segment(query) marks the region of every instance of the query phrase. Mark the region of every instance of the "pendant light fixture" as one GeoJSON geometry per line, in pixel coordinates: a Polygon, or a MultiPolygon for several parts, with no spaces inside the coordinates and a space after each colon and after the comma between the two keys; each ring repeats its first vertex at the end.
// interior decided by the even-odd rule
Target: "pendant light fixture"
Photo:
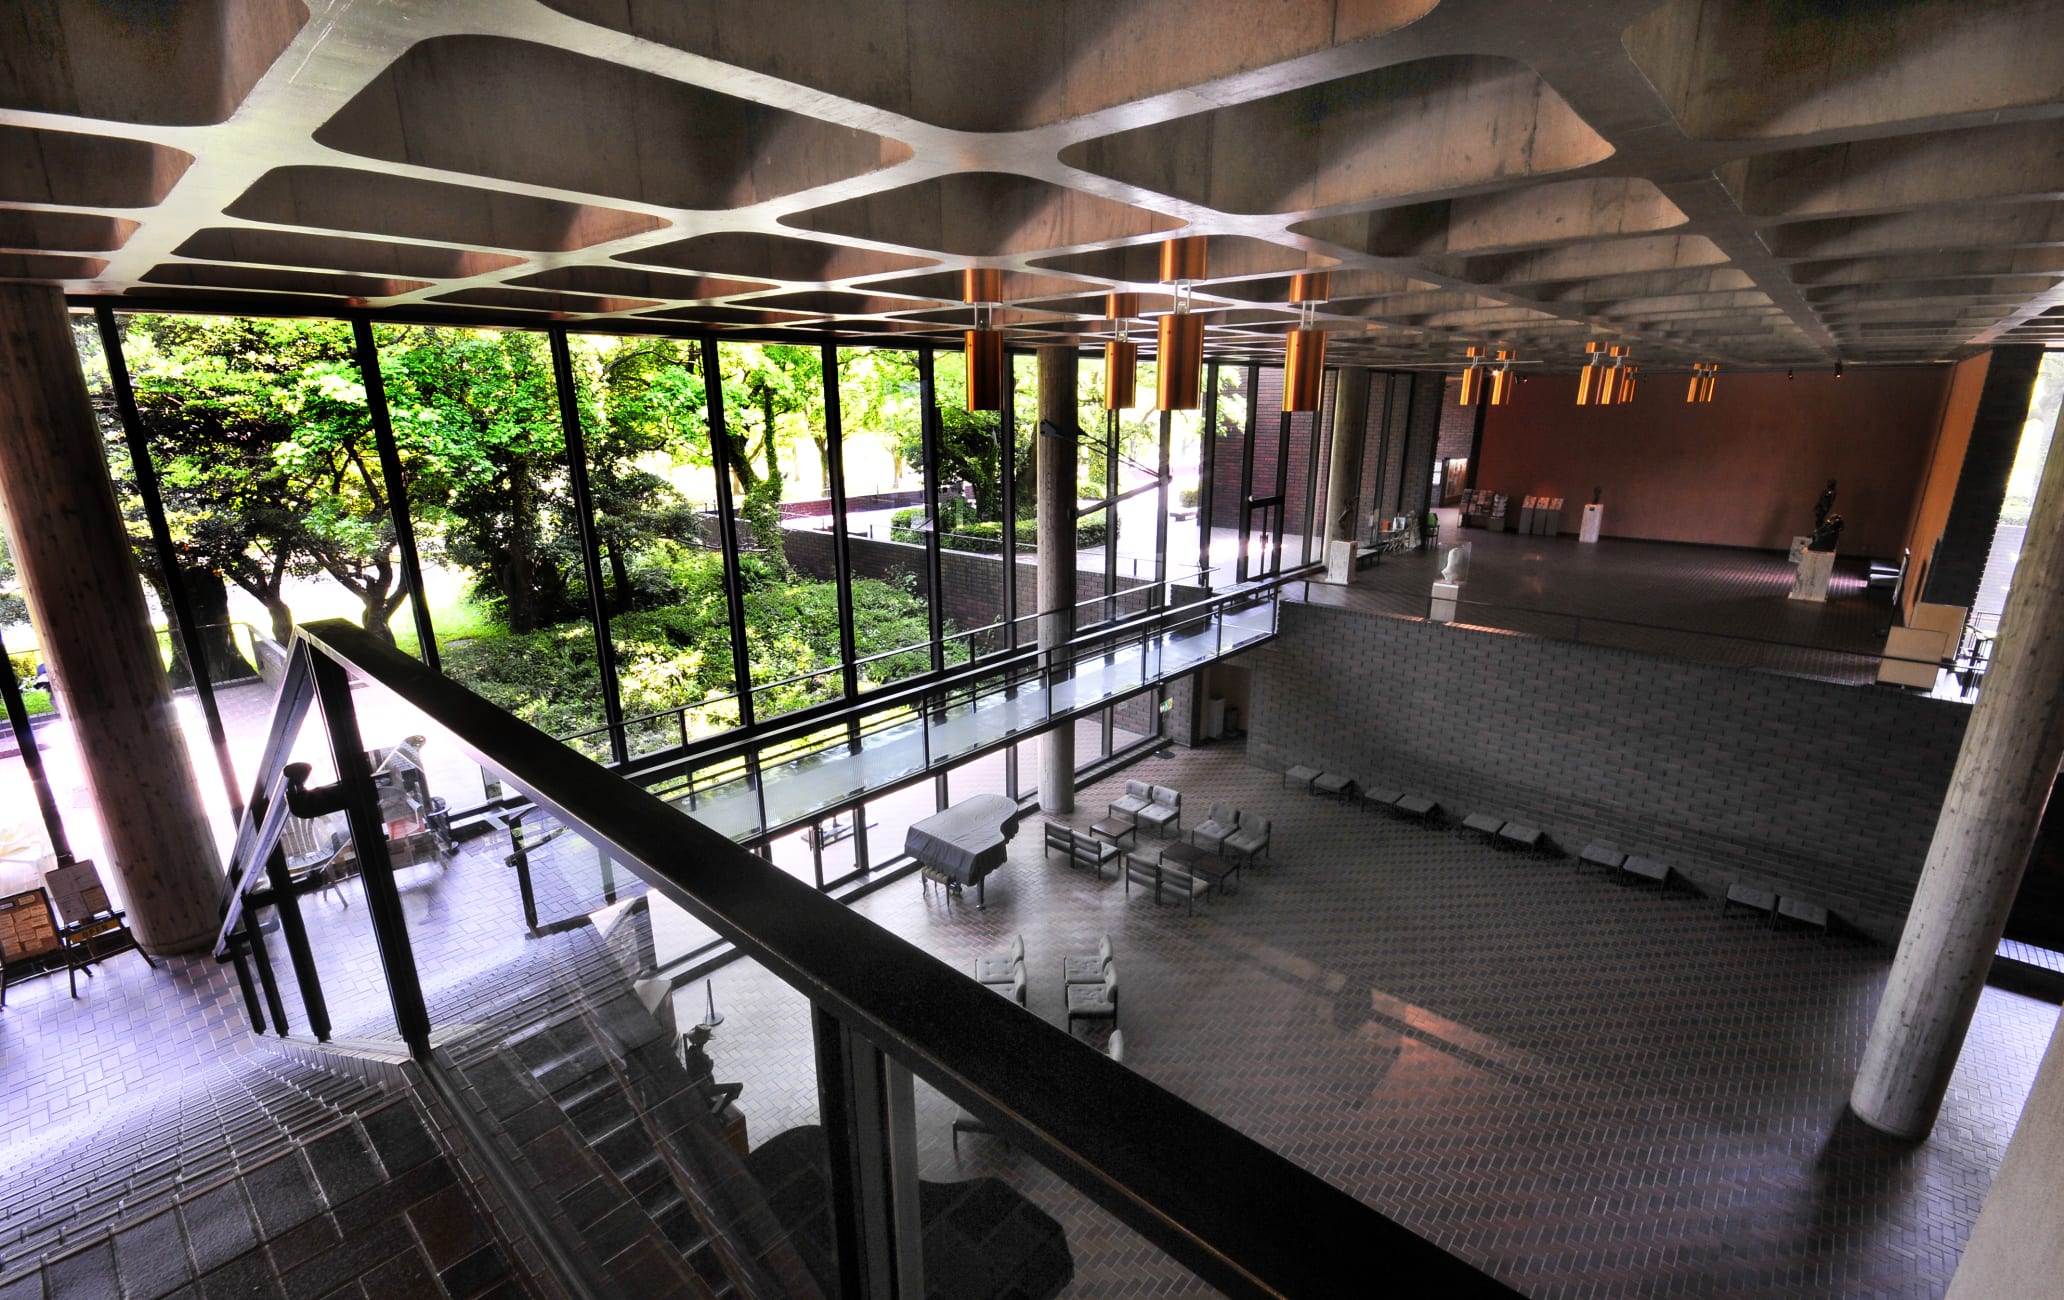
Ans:
{"type": "Polygon", "coordinates": [[[1459,405],[1466,407],[1475,404],[1480,386],[1484,348],[1471,344],[1464,352],[1468,362],[1460,377],[1459,405]]]}
{"type": "Polygon", "coordinates": [[[1476,403],[1480,392],[1489,405],[1498,406],[1508,404],[1517,385],[1512,369],[1516,353],[1511,349],[1498,349],[1492,354],[1489,349],[1473,345],[1466,348],[1465,353],[1468,363],[1461,376],[1459,405],[1468,406],[1476,403]]]}
{"type": "Polygon", "coordinates": [[[1594,397],[1600,397],[1601,379],[1605,357],[1602,344],[1593,339],[1585,343],[1586,361],[1579,374],[1576,404],[1582,406],[1593,404],[1594,397]]]}
{"type": "Polygon", "coordinates": [[[1174,309],[1159,320],[1157,356],[1157,408],[1163,410],[1193,410],[1199,407],[1203,352],[1202,319],[1191,313],[1191,290],[1194,283],[1207,275],[1207,242],[1203,236],[1167,240],[1160,249],[1160,281],[1174,286],[1174,309]]]}
{"type": "Polygon", "coordinates": [[[1298,309],[1298,325],[1286,337],[1282,411],[1287,412],[1316,412],[1321,403],[1326,335],[1314,327],[1315,307],[1330,295],[1330,274],[1325,272],[1298,273],[1293,277],[1290,300],[1298,309]]]}
{"type": "Polygon", "coordinates": [[[967,409],[972,412],[1001,411],[1003,406],[1004,380],[1004,332],[994,326],[994,312],[1001,303],[1001,271],[993,268],[969,268],[963,271],[963,300],[973,308],[973,327],[965,332],[967,409]]]}
{"type": "Polygon", "coordinates": [[[1488,403],[1493,406],[1501,406],[1509,403],[1516,385],[1511,368],[1514,358],[1513,349],[1498,349],[1495,354],[1496,366],[1488,371],[1488,403]]]}
{"type": "Polygon", "coordinates": [[[1712,401],[1717,381],[1718,362],[1699,362],[1694,364],[1686,399],[1687,403],[1708,403],[1712,401]]]}
{"type": "Polygon", "coordinates": [[[1137,403],[1136,378],[1139,345],[1128,338],[1130,319],[1139,313],[1139,296],[1134,293],[1111,293],[1106,296],[1106,316],[1115,323],[1116,337],[1105,344],[1105,409],[1113,411],[1133,408],[1137,403]]]}

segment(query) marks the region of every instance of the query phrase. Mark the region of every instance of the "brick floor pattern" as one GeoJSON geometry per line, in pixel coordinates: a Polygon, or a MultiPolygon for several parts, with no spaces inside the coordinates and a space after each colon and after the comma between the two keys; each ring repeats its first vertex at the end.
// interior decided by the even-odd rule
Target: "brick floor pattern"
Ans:
{"type": "MultiPolygon", "coordinates": [[[[1890,955],[1883,947],[1722,919],[1714,899],[1624,888],[1567,860],[1528,856],[1309,795],[1219,747],[1144,761],[1125,773],[1181,788],[1189,823],[1219,798],[1275,820],[1274,862],[1245,874],[1242,890],[1185,912],[1041,857],[1036,817],[1028,819],[981,912],[904,877],[855,901],[855,909],[959,969],[1025,935],[1031,978],[1029,1012],[1062,1023],[1061,960],[1111,934],[1123,984],[1127,1064],[1531,1295],[1935,1296],[1943,1290],[2003,1150],[2058,1012],[2053,1005],[1987,990],[1934,1137],[1916,1146],[1894,1145],[1846,1119],[1843,1105],[1890,955]]],[[[46,1123],[107,1122],[148,1095],[153,1072],[247,1051],[234,984],[207,963],[175,962],[157,973],[118,957],[71,1003],[53,980],[11,989],[0,1078],[9,1112],[46,1123]]],[[[950,1136],[951,1104],[920,1085],[920,1159],[925,1178],[1002,1176],[1067,1225],[1079,1296],[1205,1293],[1174,1263],[1023,1155],[984,1135],[950,1136]]],[[[464,985],[519,957],[525,945],[504,841],[474,840],[449,867],[428,869],[403,892],[434,1005],[455,1014],[464,985]]],[[[745,1082],[741,1101],[755,1144],[816,1117],[816,1081],[804,1000],[742,960],[713,975],[724,1022],[710,1048],[718,1078],[745,1082]]],[[[344,897],[308,908],[337,1024],[380,1031],[386,992],[366,970],[362,902],[347,884],[344,897]]],[[[1119,790],[1119,776],[1080,792],[1071,822],[1085,827],[1119,790]]],[[[682,1024],[701,1018],[701,983],[680,991],[682,1024]]],[[[587,886],[569,869],[559,903],[577,904],[587,886]]]]}

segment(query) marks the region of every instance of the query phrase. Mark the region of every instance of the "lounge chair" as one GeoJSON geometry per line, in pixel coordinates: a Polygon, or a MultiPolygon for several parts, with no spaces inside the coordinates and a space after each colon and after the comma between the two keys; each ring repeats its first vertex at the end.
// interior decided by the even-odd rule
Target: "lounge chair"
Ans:
{"type": "Polygon", "coordinates": [[[1136,823],[1140,814],[1153,805],[1153,788],[1150,783],[1138,780],[1128,779],[1125,783],[1125,795],[1108,804],[1107,812],[1110,817],[1136,823]]]}
{"type": "Polygon", "coordinates": [[[1269,849],[1272,827],[1271,820],[1250,815],[1243,815],[1237,828],[1223,839],[1223,852],[1243,857],[1248,865],[1254,865],[1269,849]]]}
{"type": "Polygon", "coordinates": [[[1103,981],[1099,984],[1082,984],[1067,986],[1067,1022],[1071,1033],[1077,1021],[1107,1021],[1116,1026],[1118,1011],[1118,983],[1114,964],[1106,970],[1103,981]]]}
{"type": "Polygon", "coordinates": [[[1097,951],[1088,954],[1070,955],[1064,959],[1064,985],[1101,983],[1114,955],[1108,934],[1101,936],[1097,951]]]}
{"type": "Polygon", "coordinates": [[[1179,792],[1167,786],[1155,785],[1151,787],[1152,793],[1151,803],[1137,814],[1136,821],[1153,827],[1159,835],[1165,838],[1171,825],[1180,830],[1181,796],[1179,792]]]}
{"type": "Polygon", "coordinates": [[[1208,852],[1215,853],[1221,852],[1228,837],[1239,827],[1239,814],[1231,805],[1216,801],[1211,807],[1207,821],[1193,828],[1189,834],[1192,843],[1208,852]]]}
{"type": "Polygon", "coordinates": [[[1015,936],[1011,946],[1005,952],[978,957],[975,963],[975,979],[986,985],[1008,984],[1011,980],[1013,968],[1024,963],[1025,951],[1022,933],[1015,936]]]}

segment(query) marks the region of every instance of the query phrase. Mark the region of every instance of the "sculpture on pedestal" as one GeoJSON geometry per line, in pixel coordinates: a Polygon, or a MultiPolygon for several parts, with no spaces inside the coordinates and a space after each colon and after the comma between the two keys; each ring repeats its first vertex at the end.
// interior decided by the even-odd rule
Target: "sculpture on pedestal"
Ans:
{"type": "Polygon", "coordinates": [[[1816,534],[1829,515],[1837,495],[1837,481],[1830,477],[1814,508],[1814,521],[1816,534]]]}
{"type": "Polygon", "coordinates": [[[1806,549],[1815,552],[1833,552],[1845,524],[1841,514],[1830,513],[1817,520],[1815,528],[1808,541],[1806,549]]]}

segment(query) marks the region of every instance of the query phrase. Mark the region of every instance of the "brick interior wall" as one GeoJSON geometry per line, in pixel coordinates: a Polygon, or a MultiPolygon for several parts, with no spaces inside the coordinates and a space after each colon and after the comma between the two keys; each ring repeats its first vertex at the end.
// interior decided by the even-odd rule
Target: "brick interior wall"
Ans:
{"type": "Polygon", "coordinates": [[[1614,649],[1470,630],[1303,604],[1285,604],[1280,638],[1234,661],[1254,667],[1248,746],[1249,760],[1273,770],[1304,762],[1438,797],[1453,819],[1479,810],[1538,824],[1571,853],[1594,839],[1665,861],[1710,894],[1742,876],[1825,903],[1845,921],[1892,942],[1910,903],[1970,711],[1961,703],[1687,662],[1614,649]]]}

